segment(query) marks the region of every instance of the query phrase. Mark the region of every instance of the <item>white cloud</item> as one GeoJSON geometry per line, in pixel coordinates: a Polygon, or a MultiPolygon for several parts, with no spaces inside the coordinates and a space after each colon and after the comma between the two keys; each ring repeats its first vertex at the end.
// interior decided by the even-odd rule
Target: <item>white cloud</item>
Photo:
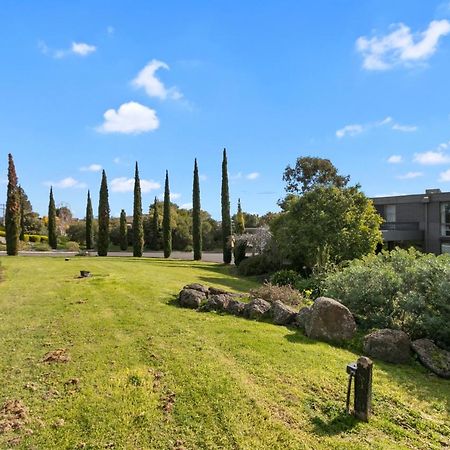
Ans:
{"type": "Polygon", "coordinates": [[[423,176],[423,173],[421,172],[409,172],[405,174],[397,176],[398,179],[404,180],[409,179],[414,179],[423,176]]]}
{"type": "Polygon", "coordinates": [[[403,159],[401,155],[391,155],[387,160],[388,163],[395,164],[402,163],[403,161],[403,159]]]}
{"type": "Polygon", "coordinates": [[[66,189],[69,188],[85,188],[87,187],[86,183],[81,182],[77,180],[72,177],[67,177],[56,182],[48,181],[43,184],[49,187],[52,186],[56,188],[66,189]]]}
{"type": "Polygon", "coordinates": [[[445,171],[441,173],[440,172],[439,181],[444,182],[450,182],[450,169],[449,169],[445,171]]]}
{"type": "Polygon", "coordinates": [[[150,97],[156,97],[164,100],[168,98],[175,100],[179,100],[183,97],[182,93],[176,87],[166,88],[162,81],[157,78],[155,74],[158,69],[164,69],[169,70],[169,66],[164,62],[154,59],[153,59],[139,72],[135,79],[132,80],[132,85],[138,88],[143,88],[150,97]]]}
{"type": "Polygon", "coordinates": [[[249,180],[256,180],[258,177],[259,179],[260,173],[256,172],[253,172],[248,174],[247,173],[246,178],[249,180]]]}
{"type": "MultiPolygon", "coordinates": [[[[182,197],[180,193],[176,193],[172,192],[170,194],[170,199],[172,202],[182,197]]],[[[161,201],[165,200],[164,199],[164,193],[160,193],[158,196],[158,199],[161,201]]]]}
{"type": "Polygon", "coordinates": [[[107,29],[107,33],[110,37],[111,36],[115,33],[115,28],[112,26],[108,26],[107,29]]]}
{"type": "Polygon", "coordinates": [[[49,48],[45,42],[41,40],[42,41],[38,41],[38,47],[42,54],[50,56],[56,59],[61,59],[69,55],[86,56],[96,51],[98,47],[86,43],[78,42],[72,42],[70,49],[56,49],[56,50],[49,48]]]}
{"type": "Polygon", "coordinates": [[[367,131],[373,128],[383,127],[392,124],[391,129],[399,131],[407,132],[416,131],[417,127],[415,126],[400,125],[400,124],[394,122],[392,117],[388,116],[383,119],[378,121],[371,122],[364,124],[353,124],[347,125],[340,129],[336,131],[336,137],[340,139],[346,136],[355,136],[362,133],[367,131]]]}
{"type": "Polygon", "coordinates": [[[117,111],[113,109],[107,110],[104,114],[104,123],[96,128],[97,131],[103,133],[113,133],[136,134],[156,130],[159,126],[159,120],[156,114],[156,111],[136,102],[131,101],[120,106],[117,111]]]}
{"type": "MultiPolygon", "coordinates": [[[[134,189],[134,178],[119,177],[113,179],[110,184],[112,192],[132,192],[134,189]]],[[[160,189],[161,185],[157,182],[150,180],[141,179],[140,182],[141,191],[144,193],[147,193],[153,190],[160,189]]]]}
{"type": "Polygon", "coordinates": [[[450,162],[450,156],[445,154],[440,150],[435,151],[431,150],[421,153],[415,153],[414,158],[414,162],[424,165],[435,165],[444,164],[450,162]]]}
{"type": "Polygon", "coordinates": [[[189,210],[192,209],[193,206],[192,203],[185,203],[180,206],[181,209],[185,209],[189,210]]]}
{"type": "Polygon", "coordinates": [[[199,176],[199,180],[202,181],[206,181],[207,179],[207,175],[203,174],[200,174],[199,176]]]}
{"type": "Polygon", "coordinates": [[[392,126],[392,129],[397,131],[404,132],[413,132],[417,131],[418,127],[417,126],[409,125],[405,125],[397,124],[397,123],[392,126]]]}
{"type": "Polygon", "coordinates": [[[355,136],[363,132],[364,131],[364,127],[362,125],[358,124],[354,124],[350,125],[347,125],[340,129],[336,131],[336,135],[338,138],[342,138],[346,136],[347,135],[351,136],[355,136]]]}
{"type": "Polygon", "coordinates": [[[71,49],[72,53],[82,56],[86,56],[96,51],[96,46],[83,43],[72,42],[72,44],[71,49]]]}
{"type": "Polygon", "coordinates": [[[84,166],[79,169],[82,171],[95,172],[99,172],[102,170],[102,166],[99,164],[92,164],[88,166],[84,166]]]}
{"type": "Polygon", "coordinates": [[[397,65],[404,65],[408,66],[428,59],[434,54],[437,48],[440,38],[450,33],[450,22],[447,20],[435,20],[430,23],[425,31],[413,34],[410,28],[402,23],[391,25],[391,32],[383,36],[375,36],[370,38],[363,36],[358,38],[356,42],[356,49],[363,55],[363,67],[367,70],[387,70],[392,68],[397,65]]]}

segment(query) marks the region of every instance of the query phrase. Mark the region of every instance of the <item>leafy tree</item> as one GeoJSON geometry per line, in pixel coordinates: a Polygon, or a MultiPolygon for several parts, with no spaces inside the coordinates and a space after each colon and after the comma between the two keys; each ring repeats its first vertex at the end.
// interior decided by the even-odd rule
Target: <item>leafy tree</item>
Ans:
{"type": "Polygon", "coordinates": [[[170,192],[168,171],[166,171],[165,183],[164,202],[163,225],[163,243],[164,257],[169,258],[171,254],[172,250],[172,238],[171,215],[170,192]]]}
{"type": "Polygon", "coordinates": [[[128,247],[127,228],[127,226],[126,213],[124,209],[121,210],[120,219],[120,248],[122,251],[126,251],[128,247]]]}
{"type": "Polygon", "coordinates": [[[48,242],[49,246],[53,249],[57,249],[57,237],[56,210],[55,203],[53,195],[52,186],[50,189],[49,201],[48,212],[48,242]]]}
{"type": "Polygon", "coordinates": [[[201,260],[202,256],[202,230],[201,213],[200,194],[199,175],[198,170],[197,159],[195,159],[194,167],[193,188],[193,198],[192,221],[193,225],[192,226],[194,260],[201,260]]]}
{"type": "Polygon", "coordinates": [[[141,257],[143,253],[144,239],[143,219],[142,212],[142,204],[140,183],[138,167],[138,163],[136,161],[135,170],[134,197],[133,224],[133,256],[137,257],[141,257]]]}
{"type": "Polygon", "coordinates": [[[100,190],[99,197],[98,220],[98,233],[97,250],[99,256],[107,256],[108,252],[109,242],[109,230],[110,212],[107,179],[105,170],[103,170],[100,190]]]}
{"type": "Polygon", "coordinates": [[[238,210],[235,219],[235,233],[239,235],[243,234],[245,232],[245,228],[244,213],[243,215],[240,199],[238,199],[238,210]]]}
{"type": "Polygon", "coordinates": [[[57,230],[58,228],[60,234],[63,235],[65,234],[68,226],[69,226],[73,219],[73,215],[69,207],[67,206],[59,206],[56,210],[56,217],[58,218],[57,223],[57,230]]]}
{"type": "Polygon", "coordinates": [[[222,237],[223,259],[224,263],[229,264],[232,258],[232,252],[230,244],[230,237],[232,233],[231,217],[230,212],[230,207],[229,190],[228,179],[227,158],[226,149],[223,150],[222,173],[221,202],[222,222],[222,237]]]}
{"type": "Polygon", "coordinates": [[[25,233],[29,233],[29,228],[30,223],[33,219],[33,214],[31,202],[29,201],[28,197],[23,188],[19,184],[18,189],[20,200],[20,240],[24,240],[25,233]]]}
{"type": "Polygon", "coordinates": [[[330,263],[337,263],[359,257],[375,251],[376,246],[383,239],[379,228],[382,220],[376,211],[372,201],[359,191],[359,187],[342,188],[319,186],[299,197],[292,197],[286,207],[285,211],[271,221],[270,227],[279,249],[283,255],[299,268],[306,267],[312,268],[330,263]]]}
{"type": "Polygon", "coordinates": [[[90,191],[88,189],[87,200],[86,212],[85,229],[85,237],[86,247],[88,250],[94,248],[94,236],[93,219],[94,221],[92,203],[90,195],[90,191]]]}
{"type": "Polygon", "coordinates": [[[303,194],[318,186],[328,187],[333,186],[340,188],[346,187],[349,181],[350,177],[340,175],[335,167],[330,160],[316,157],[301,157],[297,159],[294,167],[288,165],[285,170],[283,176],[283,181],[287,182],[285,189],[288,193],[295,194],[303,194]]]}
{"type": "Polygon", "coordinates": [[[7,254],[13,256],[18,254],[20,227],[20,195],[17,183],[18,182],[14,163],[12,155],[8,153],[8,177],[7,196],[5,216],[6,234],[6,240],[7,254]]]}

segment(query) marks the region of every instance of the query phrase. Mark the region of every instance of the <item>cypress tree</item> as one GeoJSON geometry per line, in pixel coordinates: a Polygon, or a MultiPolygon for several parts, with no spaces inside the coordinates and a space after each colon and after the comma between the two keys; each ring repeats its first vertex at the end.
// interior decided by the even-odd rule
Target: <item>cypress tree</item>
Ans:
{"type": "Polygon", "coordinates": [[[103,169],[99,197],[98,220],[98,238],[97,247],[99,256],[107,256],[109,244],[109,227],[110,213],[108,193],[107,180],[106,173],[103,169]]]}
{"type": "Polygon", "coordinates": [[[48,243],[52,249],[57,249],[57,243],[56,220],[56,212],[55,203],[53,195],[52,186],[50,189],[49,201],[48,212],[48,243]]]}
{"type": "Polygon", "coordinates": [[[90,195],[90,191],[88,190],[87,198],[86,215],[86,232],[85,230],[86,236],[85,235],[86,243],[86,249],[88,250],[93,248],[94,246],[94,241],[93,218],[93,212],[92,203],[90,195]]]}
{"type": "Polygon", "coordinates": [[[195,159],[194,167],[193,186],[193,207],[192,211],[193,231],[193,244],[194,260],[201,260],[202,256],[202,232],[201,213],[200,192],[199,177],[198,170],[197,159],[195,159]]]}
{"type": "Polygon", "coordinates": [[[14,162],[11,154],[8,154],[8,177],[7,196],[5,216],[6,234],[6,240],[7,254],[13,256],[18,254],[20,227],[20,199],[14,162]]]}
{"type": "Polygon", "coordinates": [[[120,219],[120,248],[122,251],[126,251],[128,247],[127,226],[126,217],[126,213],[124,209],[121,210],[120,219]]]}
{"type": "Polygon", "coordinates": [[[223,254],[223,259],[224,263],[229,264],[232,258],[232,251],[230,243],[230,238],[232,231],[230,209],[229,189],[228,180],[227,158],[226,149],[223,150],[222,173],[221,204],[222,214],[222,232],[223,254]]]}
{"type": "Polygon", "coordinates": [[[164,257],[166,258],[170,257],[172,250],[172,242],[171,219],[171,212],[170,193],[169,182],[168,171],[166,171],[165,186],[164,198],[163,217],[163,243],[164,257]]]}
{"type": "Polygon", "coordinates": [[[133,256],[137,257],[141,257],[143,253],[144,239],[143,219],[142,212],[142,204],[140,183],[138,167],[138,163],[136,161],[135,170],[134,199],[133,222],[133,256]]]}
{"type": "Polygon", "coordinates": [[[25,239],[25,194],[23,190],[19,184],[18,188],[18,192],[20,201],[20,233],[19,240],[24,241],[25,239]]]}
{"type": "Polygon", "coordinates": [[[235,230],[236,234],[240,235],[244,233],[245,229],[245,224],[244,215],[242,211],[240,199],[238,199],[238,210],[236,215],[235,226],[235,230]]]}
{"type": "Polygon", "coordinates": [[[153,212],[151,226],[151,237],[149,245],[150,249],[155,250],[159,250],[159,221],[158,206],[157,199],[155,196],[153,207],[153,212]]]}

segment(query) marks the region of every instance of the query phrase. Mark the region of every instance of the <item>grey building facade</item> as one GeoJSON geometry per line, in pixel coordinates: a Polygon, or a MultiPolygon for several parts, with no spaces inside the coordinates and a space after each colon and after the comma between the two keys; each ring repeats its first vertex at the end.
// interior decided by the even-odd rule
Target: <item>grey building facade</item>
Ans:
{"type": "Polygon", "coordinates": [[[381,227],[385,243],[389,249],[399,246],[409,246],[414,245],[422,251],[437,254],[450,253],[450,192],[442,192],[438,189],[429,189],[423,194],[405,195],[373,198],[374,205],[385,221],[381,227]]]}

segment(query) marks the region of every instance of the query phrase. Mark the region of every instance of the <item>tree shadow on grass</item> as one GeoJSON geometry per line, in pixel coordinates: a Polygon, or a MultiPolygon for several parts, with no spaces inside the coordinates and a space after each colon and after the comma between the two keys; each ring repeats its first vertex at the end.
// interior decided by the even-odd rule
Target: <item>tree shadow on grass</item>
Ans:
{"type": "Polygon", "coordinates": [[[314,428],[314,433],[318,435],[325,436],[337,435],[348,431],[355,427],[359,422],[354,416],[349,414],[345,411],[341,411],[336,415],[332,418],[328,420],[325,420],[317,415],[310,420],[314,428]]]}

